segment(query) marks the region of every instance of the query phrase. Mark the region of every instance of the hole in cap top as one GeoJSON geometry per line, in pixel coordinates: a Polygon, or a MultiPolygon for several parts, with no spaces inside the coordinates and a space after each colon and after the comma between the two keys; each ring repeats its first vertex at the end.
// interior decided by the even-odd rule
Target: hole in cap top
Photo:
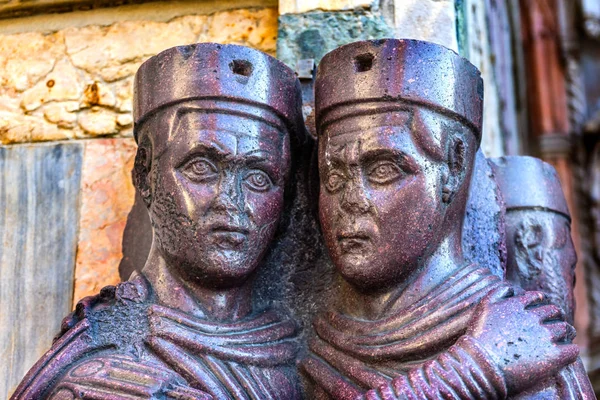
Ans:
{"type": "Polygon", "coordinates": [[[234,74],[243,76],[248,77],[252,74],[253,69],[253,65],[248,61],[246,60],[234,60],[229,64],[230,68],[234,74]]]}
{"type": "Polygon", "coordinates": [[[356,56],[354,60],[355,67],[355,71],[358,72],[362,72],[369,71],[372,67],[374,57],[371,53],[367,53],[356,56]]]}

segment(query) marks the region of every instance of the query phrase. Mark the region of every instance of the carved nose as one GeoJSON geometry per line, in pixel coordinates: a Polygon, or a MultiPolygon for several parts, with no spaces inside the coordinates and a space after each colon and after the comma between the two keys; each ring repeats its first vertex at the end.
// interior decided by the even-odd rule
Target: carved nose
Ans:
{"type": "Polygon", "coordinates": [[[362,214],[366,213],[371,209],[371,205],[363,190],[361,186],[357,184],[349,184],[346,189],[343,196],[342,201],[342,208],[346,211],[352,213],[357,213],[362,214]]]}
{"type": "Polygon", "coordinates": [[[242,197],[241,193],[241,189],[237,183],[235,177],[230,176],[222,178],[219,186],[219,190],[214,202],[213,207],[215,211],[228,212],[240,212],[241,210],[240,202],[242,197]]]}

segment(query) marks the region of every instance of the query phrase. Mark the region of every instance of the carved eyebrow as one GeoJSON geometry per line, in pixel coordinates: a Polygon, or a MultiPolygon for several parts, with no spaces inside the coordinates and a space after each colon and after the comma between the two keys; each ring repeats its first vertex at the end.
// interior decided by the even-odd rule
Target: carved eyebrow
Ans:
{"type": "Polygon", "coordinates": [[[259,155],[245,155],[241,156],[248,162],[246,163],[254,163],[271,162],[271,160],[267,157],[259,155]]]}
{"type": "Polygon", "coordinates": [[[360,163],[367,163],[383,158],[390,158],[395,160],[401,162],[401,166],[407,169],[412,172],[418,171],[418,165],[412,157],[406,153],[399,150],[393,149],[376,149],[363,152],[360,156],[360,163]]]}
{"type": "Polygon", "coordinates": [[[257,149],[237,156],[238,160],[243,163],[248,167],[261,169],[265,172],[279,185],[283,183],[284,176],[281,169],[277,165],[277,160],[275,159],[275,155],[270,152],[263,149],[257,149]]]}
{"type": "Polygon", "coordinates": [[[242,155],[248,162],[253,163],[266,162],[270,162],[272,161],[272,157],[273,155],[268,151],[261,149],[256,149],[242,155]]]}
{"type": "Polygon", "coordinates": [[[371,161],[375,159],[386,157],[395,158],[402,158],[402,159],[407,157],[405,153],[401,151],[393,149],[376,149],[372,150],[368,150],[361,153],[359,159],[362,162],[366,162],[371,161]]]}
{"type": "Polygon", "coordinates": [[[203,153],[215,159],[222,160],[232,156],[232,153],[221,148],[215,144],[196,143],[189,153],[196,157],[199,153],[203,153]]]}

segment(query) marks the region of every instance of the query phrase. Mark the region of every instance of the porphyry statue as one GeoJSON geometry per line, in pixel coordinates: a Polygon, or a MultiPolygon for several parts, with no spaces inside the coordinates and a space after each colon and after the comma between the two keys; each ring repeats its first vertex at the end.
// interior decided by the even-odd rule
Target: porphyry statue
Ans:
{"type": "Polygon", "coordinates": [[[595,398],[579,359],[576,345],[570,344],[575,331],[564,320],[563,312],[541,292],[521,292],[490,272],[486,267],[464,261],[461,234],[474,160],[481,138],[483,95],[483,83],[478,70],[464,58],[441,46],[421,41],[391,39],[359,42],[343,46],[325,55],[319,66],[315,83],[316,117],[320,182],[319,215],[325,243],[338,274],[339,290],[329,306],[314,320],[314,334],[302,366],[312,385],[311,399],[446,399],[543,398],[564,399],[595,398]]]}
{"type": "Polygon", "coordinates": [[[274,307],[254,309],[252,298],[254,278],[278,228],[287,196],[294,144],[303,139],[304,127],[302,119],[300,85],[293,71],[277,60],[261,52],[241,46],[206,43],[172,48],[147,60],[136,74],[134,93],[134,132],[138,145],[133,174],[134,183],[148,209],[153,229],[153,242],[145,267],[128,281],[102,290],[100,295],[80,301],[74,314],[63,322],[63,332],[45,356],[29,372],[13,396],[12,400],[67,399],[296,399],[302,396],[295,365],[298,326],[287,310],[274,307]]]}

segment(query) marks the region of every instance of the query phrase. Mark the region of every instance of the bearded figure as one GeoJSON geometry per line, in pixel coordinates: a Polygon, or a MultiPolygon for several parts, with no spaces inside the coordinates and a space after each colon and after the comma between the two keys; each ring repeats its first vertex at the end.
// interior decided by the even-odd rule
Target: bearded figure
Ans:
{"type": "Polygon", "coordinates": [[[575,309],[575,300],[574,291],[577,257],[571,235],[571,218],[556,170],[551,165],[533,157],[519,156],[508,156],[493,160],[492,166],[506,207],[506,233],[507,253],[506,280],[526,290],[538,290],[547,294],[551,302],[561,307],[565,314],[566,321],[573,325],[575,309]]]}
{"type": "Polygon", "coordinates": [[[102,290],[100,295],[80,301],[75,313],[63,322],[63,331],[47,354],[32,368],[14,394],[12,400],[69,399],[298,399],[301,395],[295,364],[297,327],[287,310],[268,305],[257,309],[252,297],[254,278],[277,231],[287,201],[293,149],[303,138],[300,85],[293,71],[275,59],[259,51],[239,46],[205,43],[168,49],[144,63],[136,75],[134,93],[134,132],[138,147],[133,174],[135,187],[148,208],[153,230],[152,246],[145,267],[126,282],[102,290]]]}

